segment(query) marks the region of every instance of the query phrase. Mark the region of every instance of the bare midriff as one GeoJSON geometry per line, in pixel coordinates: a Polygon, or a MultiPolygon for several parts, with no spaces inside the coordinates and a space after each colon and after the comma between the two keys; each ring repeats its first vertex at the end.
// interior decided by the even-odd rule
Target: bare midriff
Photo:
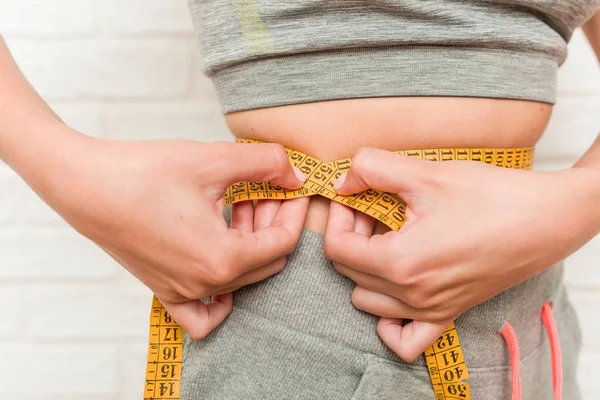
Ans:
{"type": "MultiPolygon", "coordinates": [[[[226,114],[226,121],[231,132],[237,137],[279,143],[287,147],[296,149],[325,161],[330,161],[354,156],[360,147],[371,147],[393,151],[407,149],[489,147],[500,148],[534,146],[546,127],[552,111],[551,104],[530,101],[478,98],[434,97],[382,97],[325,101],[256,109],[226,114]]],[[[313,195],[305,222],[305,228],[312,231],[324,233],[330,200],[313,195]]]]}

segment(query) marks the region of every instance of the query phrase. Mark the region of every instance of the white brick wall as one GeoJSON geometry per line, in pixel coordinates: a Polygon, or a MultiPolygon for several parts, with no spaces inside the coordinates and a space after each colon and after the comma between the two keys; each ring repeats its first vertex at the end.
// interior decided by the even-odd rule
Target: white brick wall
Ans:
{"type": "Polygon", "coordinates": [[[6,342],[0,343],[0,350],[5,362],[0,363],[0,376],[2,376],[2,392],[3,398],[27,398],[31,396],[52,397],[63,399],[67,396],[81,399],[90,396],[107,396],[104,398],[115,398],[119,392],[118,356],[116,347],[112,344],[90,343],[52,343],[44,344],[23,342],[17,343],[6,342]]]}
{"type": "MultiPolygon", "coordinates": [[[[0,303],[3,307],[0,329],[0,397],[15,400],[76,400],[120,400],[141,398],[145,361],[145,346],[150,293],[100,250],[71,230],[6,167],[0,164],[0,303]]],[[[210,82],[198,72],[198,54],[185,0],[0,0],[0,28],[21,67],[35,86],[65,120],[75,128],[96,136],[129,139],[180,137],[204,141],[227,140],[229,136],[210,82]]],[[[538,168],[549,169],[567,167],[587,148],[600,129],[600,75],[594,57],[581,34],[577,32],[570,46],[570,56],[559,77],[559,99],[549,128],[538,148],[538,168]]],[[[600,331],[600,236],[568,260],[567,276],[572,298],[582,321],[585,345],[580,372],[586,399],[595,399],[600,386],[594,374],[600,361],[600,348],[593,339],[600,331]]]]}

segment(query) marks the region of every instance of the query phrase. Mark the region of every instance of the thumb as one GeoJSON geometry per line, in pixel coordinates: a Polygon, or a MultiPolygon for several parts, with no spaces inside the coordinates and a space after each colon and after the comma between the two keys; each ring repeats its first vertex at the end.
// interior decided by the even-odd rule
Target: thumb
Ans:
{"type": "Polygon", "coordinates": [[[212,143],[213,147],[209,151],[211,167],[210,169],[213,174],[225,188],[236,182],[245,181],[268,181],[275,185],[290,189],[298,189],[302,187],[306,179],[301,171],[290,164],[286,150],[282,145],[273,143],[222,143],[212,143]]]}
{"type": "Polygon", "coordinates": [[[193,300],[182,303],[172,303],[161,301],[164,307],[174,319],[188,334],[191,338],[196,340],[204,338],[223,322],[232,311],[233,297],[232,293],[212,297],[212,301],[206,304],[200,300],[193,300]]]}
{"type": "Polygon", "coordinates": [[[437,163],[425,160],[410,158],[393,152],[370,148],[363,148],[357,152],[347,173],[340,176],[334,185],[338,194],[347,195],[360,192],[370,188],[386,192],[406,195],[423,190],[434,178],[437,171],[437,163]]]}
{"type": "Polygon", "coordinates": [[[451,323],[443,324],[413,321],[402,327],[402,320],[398,319],[384,318],[380,318],[377,327],[377,332],[382,341],[403,360],[409,362],[413,361],[437,340],[451,323]]]}

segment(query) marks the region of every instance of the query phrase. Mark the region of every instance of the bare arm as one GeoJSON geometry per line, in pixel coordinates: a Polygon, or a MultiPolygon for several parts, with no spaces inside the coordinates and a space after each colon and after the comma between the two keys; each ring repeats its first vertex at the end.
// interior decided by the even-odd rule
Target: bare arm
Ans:
{"type": "MultiPolygon", "coordinates": [[[[600,10],[593,17],[584,24],[582,28],[599,61],[600,61],[600,10]]],[[[595,142],[579,161],[575,165],[575,167],[591,167],[600,170],[600,135],[595,142]]]]}
{"type": "Polygon", "coordinates": [[[598,59],[600,60],[600,10],[581,27],[584,32],[598,59]]]}
{"type": "MultiPolygon", "coordinates": [[[[7,132],[20,128],[20,129],[35,126],[40,123],[45,123],[49,125],[56,125],[61,122],[59,117],[52,111],[35,91],[23,75],[14,61],[5,42],[0,34],[0,140],[6,140],[8,136],[7,132]],[[21,120],[26,116],[30,118],[25,121],[21,120]]],[[[6,146],[0,146],[0,151],[1,149],[6,146]]]]}
{"type": "MultiPolygon", "coordinates": [[[[69,130],[60,119],[41,98],[25,78],[14,61],[4,41],[0,35],[0,158],[22,175],[29,176],[31,172],[31,159],[41,152],[45,152],[50,142],[58,149],[66,136],[76,136],[75,132],[69,130]]],[[[36,164],[40,166],[42,159],[40,158],[36,164]]]]}
{"type": "Polygon", "coordinates": [[[26,81],[0,36],[0,157],[32,187],[34,191],[78,231],[96,243],[155,293],[175,319],[192,337],[199,338],[207,334],[226,318],[232,307],[231,292],[241,286],[261,280],[279,271],[285,264],[285,255],[293,250],[301,232],[309,199],[299,199],[283,203],[275,201],[264,203],[254,209],[251,202],[239,205],[230,230],[223,219],[223,192],[233,182],[269,180],[288,188],[299,188],[302,184],[289,163],[284,148],[277,145],[246,145],[230,143],[205,143],[177,140],[123,142],[94,138],[68,128],[26,81]],[[216,295],[212,303],[205,305],[199,298],[216,295]],[[260,228],[253,225],[255,220],[260,220],[260,228]]]}

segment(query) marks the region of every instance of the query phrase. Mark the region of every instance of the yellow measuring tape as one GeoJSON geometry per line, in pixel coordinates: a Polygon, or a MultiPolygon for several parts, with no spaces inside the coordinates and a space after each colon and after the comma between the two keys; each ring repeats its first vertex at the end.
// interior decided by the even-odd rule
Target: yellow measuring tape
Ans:
{"type": "MultiPolygon", "coordinates": [[[[249,200],[278,199],[282,200],[315,195],[323,196],[369,215],[397,231],[405,221],[405,204],[388,193],[370,189],[354,195],[342,196],[335,192],[333,185],[339,176],[350,168],[351,158],[330,162],[324,162],[298,151],[286,148],[290,163],[298,168],[308,177],[302,188],[295,190],[289,190],[264,182],[238,182],[228,188],[224,196],[226,205],[249,200]]],[[[179,399],[183,348],[183,330],[172,318],[154,295],[151,311],[149,343],[144,400],[179,399]]],[[[436,341],[424,353],[436,400],[470,399],[469,385],[464,381],[469,375],[455,325],[452,323],[436,341]]],[[[459,149],[435,149],[398,151],[397,153],[409,157],[434,161],[457,160],[471,160],[507,168],[530,169],[533,161],[533,148],[507,148],[503,149],[483,148],[461,148],[459,149]]],[[[259,141],[246,139],[236,139],[241,143],[260,143],[259,141]]]]}

